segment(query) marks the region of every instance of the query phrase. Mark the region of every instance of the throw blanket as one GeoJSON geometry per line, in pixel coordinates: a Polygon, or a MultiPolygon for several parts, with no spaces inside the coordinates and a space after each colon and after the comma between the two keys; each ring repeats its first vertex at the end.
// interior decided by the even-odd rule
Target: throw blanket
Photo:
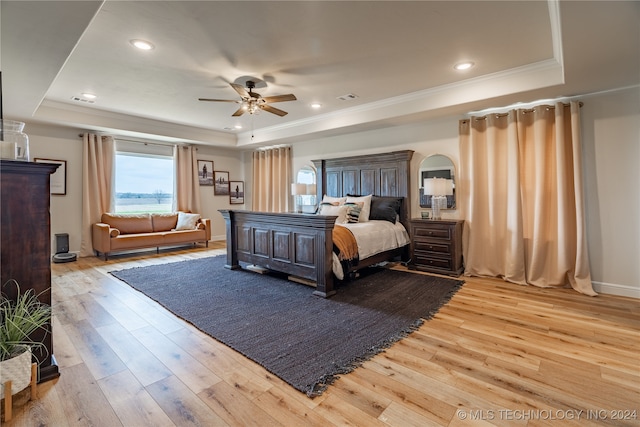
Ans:
{"type": "Polygon", "coordinates": [[[334,249],[337,254],[340,261],[353,261],[358,259],[358,246],[355,238],[352,232],[348,229],[342,226],[336,225],[333,230],[333,239],[334,249]]]}

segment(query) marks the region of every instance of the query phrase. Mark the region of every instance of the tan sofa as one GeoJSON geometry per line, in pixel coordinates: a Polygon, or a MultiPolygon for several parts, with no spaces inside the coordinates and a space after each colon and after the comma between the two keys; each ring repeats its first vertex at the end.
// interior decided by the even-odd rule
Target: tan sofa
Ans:
{"type": "Polygon", "coordinates": [[[198,215],[180,213],[160,214],[123,214],[103,213],[100,223],[93,224],[92,230],[93,248],[98,256],[103,254],[106,261],[109,254],[115,251],[156,247],[158,252],[160,246],[164,246],[203,243],[207,246],[211,236],[210,219],[201,219],[198,215]],[[176,228],[178,224],[180,215],[180,227],[176,228]]]}

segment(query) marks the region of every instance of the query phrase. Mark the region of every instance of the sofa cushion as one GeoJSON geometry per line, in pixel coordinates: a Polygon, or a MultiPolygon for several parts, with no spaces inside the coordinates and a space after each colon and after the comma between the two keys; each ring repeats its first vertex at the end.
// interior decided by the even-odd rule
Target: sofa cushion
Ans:
{"type": "Polygon", "coordinates": [[[123,234],[142,233],[148,233],[153,232],[153,226],[151,216],[150,214],[126,214],[104,213],[102,215],[101,222],[107,224],[111,227],[119,230],[121,235],[123,234]]]}
{"type": "Polygon", "coordinates": [[[205,242],[207,239],[205,230],[195,229],[197,230],[185,230],[166,232],[162,233],[162,243],[166,245],[171,244],[183,244],[189,242],[205,242]]]}
{"type": "Polygon", "coordinates": [[[122,234],[110,240],[110,249],[111,251],[127,249],[132,249],[152,247],[157,247],[163,244],[162,233],[133,233],[131,234],[122,234]]]}
{"type": "Polygon", "coordinates": [[[153,231],[155,232],[168,231],[176,228],[178,217],[178,213],[167,213],[163,214],[152,214],[153,231]]]}

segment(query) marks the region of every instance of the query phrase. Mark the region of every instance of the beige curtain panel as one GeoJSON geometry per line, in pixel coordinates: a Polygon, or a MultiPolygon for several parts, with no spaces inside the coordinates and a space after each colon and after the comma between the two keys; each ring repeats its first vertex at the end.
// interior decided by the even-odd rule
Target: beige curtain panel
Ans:
{"type": "Polygon", "coordinates": [[[587,248],[581,159],[580,106],[576,101],[569,104],[558,103],[554,106],[542,105],[529,110],[513,110],[506,114],[496,114],[462,120],[459,125],[461,159],[460,194],[466,220],[463,250],[465,262],[465,275],[476,276],[501,277],[510,282],[546,287],[570,287],[586,295],[596,295],[592,287],[587,248]]]}
{"type": "Polygon", "coordinates": [[[253,164],[253,178],[252,207],[254,211],[273,212],[285,212],[289,211],[290,198],[290,183],[293,182],[292,175],[292,170],[291,151],[290,147],[280,147],[271,149],[255,151],[252,158],[253,164]]]}
{"type": "Polygon", "coordinates": [[[181,211],[186,212],[201,213],[201,207],[197,160],[197,149],[192,146],[174,146],[174,157],[175,173],[174,188],[173,211],[181,211]]]}
{"type": "Polygon", "coordinates": [[[92,224],[100,222],[102,213],[111,211],[114,206],[114,176],[115,154],[115,142],[112,136],[102,136],[86,133],[83,137],[83,167],[82,171],[83,177],[83,199],[82,232],[80,256],[93,256],[92,235],[92,224]]]}

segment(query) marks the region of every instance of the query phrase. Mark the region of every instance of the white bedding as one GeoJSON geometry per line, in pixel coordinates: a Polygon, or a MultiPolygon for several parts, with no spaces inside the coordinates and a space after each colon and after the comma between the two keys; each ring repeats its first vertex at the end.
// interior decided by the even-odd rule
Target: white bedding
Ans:
{"type": "MultiPolygon", "coordinates": [[[[336,226],[342,226],[349,229],[353,234],[356,240],[358,247],[359,259],[364,259],[382,252],[404,246],[410,242],[408,233],[403,225],[398,221],[394,224],[388,221],[378,220],[372,220],[367,222],[336,224],[336,226]]],[[[344,273],[337,255],[333,252],[333,271],[337,278],[341,280],[344,279],[344,273]]]]}

